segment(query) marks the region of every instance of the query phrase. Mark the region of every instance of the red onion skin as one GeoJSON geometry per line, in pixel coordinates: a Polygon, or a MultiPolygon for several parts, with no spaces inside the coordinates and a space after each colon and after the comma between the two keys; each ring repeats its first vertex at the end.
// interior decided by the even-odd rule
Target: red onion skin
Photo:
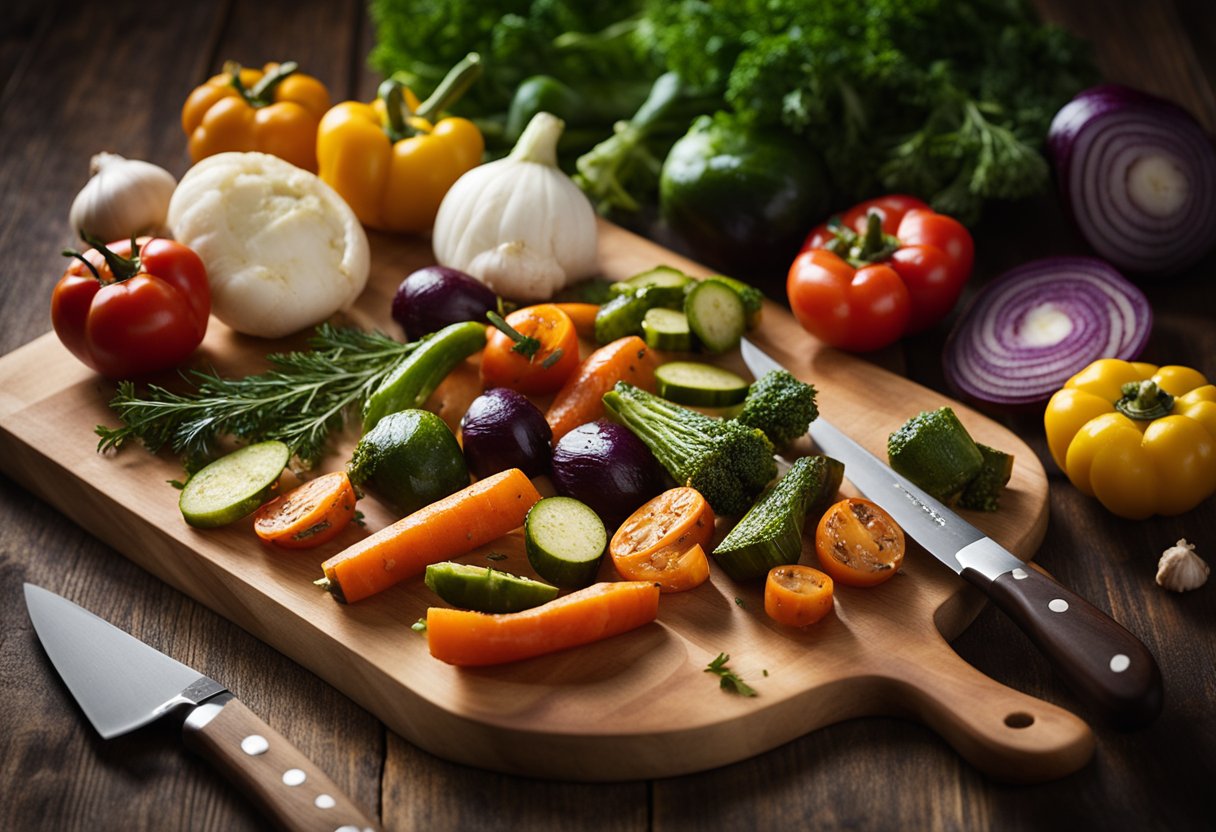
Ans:
{"type": "MultiPolygon", "coordinates": [[[[1176,273],[1195,263],[1216,247],[1216,204],[1194,222],[1197,234],[1203,234],[1205,225],[1208,238],[1205,246],[1199,246],[1191,239],[1193,249],[1187,256],[1172,260],[1164,257],[1158,267],[1147,268],[1110,250],[1104,242],[1090,237],[1085,224],[1079,221],[1077,212],[1088,208],[1075,203],[1070,185],[1079,137],[1086,130],[1102,130],[1105,119],[1127,113],[1146,123],[1155,123],[1172,128],[1197,147],[1197,155],[1185,161],[1193,162],[1190,186],[1197,192],[1216,191],[1216,150],[1196,120],[1186,110],[1163,98],[1119,84],[1104,84],[1081,91],[1056,114],[1049,129],[1046,148],[1054,164],[1059,194],[1069,216],[1087,242],[1115,266],[1132,275],[1163,276],[1176,273]]],[[[1110,130],[1122,129],[1118,124],[1110,130]]]]}

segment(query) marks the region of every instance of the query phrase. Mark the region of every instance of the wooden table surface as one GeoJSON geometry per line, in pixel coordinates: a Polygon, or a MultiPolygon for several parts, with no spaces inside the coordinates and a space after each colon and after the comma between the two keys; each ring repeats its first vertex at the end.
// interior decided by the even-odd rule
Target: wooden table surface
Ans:
{"type": "MultiPolygon", "coordinates": [[[[160,724],[105,743],[90,729],[36,641],[20,594],[23,580],[58,591],[226,685],[391,829],[786,829],[790,828],[1211,829],[1216,819],[1216,582],[1179,597],[1153,583],[1158,554],[1183,536],[1211,563],[1216,563],[1216,502],[1210,500],[1184,516],[1136,522],[1118,520],[1072,488],[1048,458],[1039,414],[1003,418],[1040,456],[1051,479],[1051,522],[1037,562],[1137,634],[1156,655],[1165,678],[1166,706],[1155,725],[1125,734],[1094,723],[1099,746],[1092,762],[1074,776],[1044,785],[1020,788],[991,781],[964,762],[938,737],[919,725],[895,719],[863,719],[831,726],[751,760],[701,774],[651,782],[586,785],[531,780],[450,764],[411,746],[337,691],[235,626],[151,576],[0,475],[0,694],[0,829],[253,830],[268,825],[250,803],[176,741],[176,728],[160,724]]],[[[0,355],[49,331],[49,291],[64,267],[58,251],[74,241],[66,219],[70,200],[85,181],[89,155],[104,149],[159,163],[179,177],[189,165],[177,114],[188,91],[230,58],[250,64],[290,57],[328,83],[336,99],[371,96],[377,80],[364,66],[373,35],[359,2],[244,2],[114,3],[9,0],[0,27],[0,216],[0,355]]],[[[1105,76],[1174,98],[1216,134],[1216,7],[1201,0],[1167,2],[1038,0],[1044,15],[1091,39],[1105,76]]],[[[1183,275],[1144,285],[1157,317],[1145,360],[1192,365],[1216,379],[1216,256],[1183,275]]],[[[977,231],[976,287],[1015,263],[1041,255],[1085,252],[1051,198],[993,208],[977,231]]],[[[1017,628],[989,606],[953,646],[964,659],[999,681],[1090,718],[1017,628]]],[[[945,391],[939,357],[946,325],[873,357],[924,385],[945,391]]]]}

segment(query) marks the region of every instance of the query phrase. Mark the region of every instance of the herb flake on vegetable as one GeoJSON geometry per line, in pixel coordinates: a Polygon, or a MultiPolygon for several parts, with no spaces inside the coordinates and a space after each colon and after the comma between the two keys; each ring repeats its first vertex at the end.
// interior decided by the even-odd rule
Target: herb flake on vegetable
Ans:
{"type": "Polygon", "coordinates": [[[703,672],[711,673],[719,677],[721,690],[747,697],[753,697],[758,694],[753,688],[746,684],[738,674],[727,666],[730,656],[726,653],[720,653],[715,659],[710,662],[703,672]]]}

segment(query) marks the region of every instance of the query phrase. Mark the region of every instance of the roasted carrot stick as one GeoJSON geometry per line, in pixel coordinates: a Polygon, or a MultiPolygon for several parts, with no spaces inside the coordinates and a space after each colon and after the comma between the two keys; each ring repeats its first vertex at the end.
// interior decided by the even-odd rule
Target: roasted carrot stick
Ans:
{"type": "Polygon", "coordinates": [[[324,562],[325,580],[318,581],[345,603],[361,600],[403,580],[423,573],[427,565],[451,559],[492,541],[521,526],[528,511],[541,497],[523,471],[513,468],[490,476],[421,509],[355,544],[324,562]]]}
{"type": "Polygon", "coordinates": [[[596,584],[525,611],[505,614],[491,614],[444,608],[429,608],[427,616],[427,636],[431,656],[456,666],[481,666],[505,663],[533,657],[589,643],[637,628],[656,619],[660,592],[656,585],[649,582],[610,582],[596,584]]]}
{"type": "Polygon", "coordinates": [[[600,308],[597,304],[572,302],[565,302],[553,304],[569,316],[579,336],[588,340],[594,341],[594,326],[595,318],[600,308]]]}
{"type": "Polygon", "coordinates": [[[626,381],[652,393],[655,389],[654,371],[657,361],[653,351],[638,336],[628,336],[612,342],[596,350],[587,357],[556,394],[546,414],[546,419],[552,429],[554,442],[576,427],[602,417],[605,413],[602,398],[618,381],[626,381]]]}

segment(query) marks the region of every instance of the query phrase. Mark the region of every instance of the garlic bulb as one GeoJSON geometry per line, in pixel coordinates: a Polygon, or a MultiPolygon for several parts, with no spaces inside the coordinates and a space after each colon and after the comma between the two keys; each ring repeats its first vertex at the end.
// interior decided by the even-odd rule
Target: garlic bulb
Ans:
{"type": "Polygon", "coordinates": [[[1195,545],[1187,542],[1185,538],[1177,541],[1174,547],[1167,549],[1160,558],[1156,580],[1157,584],[1172,591],[1181,592],[1197,588],[1205,583],[1210,573],[1209,567],[1194,551],[1195,545]]]}
{"type": "Polygon", "coordinates": [[[470,274],[504,297],[521,301],[543,301],[570,282],[594,274],[597,269],[597,230],[595,212],[583,192],[557,166],[556,147],[565,122],[543,111],[534,116],[508,157],[473,168],[458,179],[441,202],[433,229],[433,249],[438,263],[470,274]]]}
{"type": "Polygon", "coordinates": [[[117,154],[104,152],[93,156],[90,165],[91,178],[74,200],[69,213],[69,222],[74,233],[86,232],[107,242],[130,238],[133,234],[164,234],[169,201],[177,184],[174,177],[162,168],[144,161],[125,158],[117,154]]]}

